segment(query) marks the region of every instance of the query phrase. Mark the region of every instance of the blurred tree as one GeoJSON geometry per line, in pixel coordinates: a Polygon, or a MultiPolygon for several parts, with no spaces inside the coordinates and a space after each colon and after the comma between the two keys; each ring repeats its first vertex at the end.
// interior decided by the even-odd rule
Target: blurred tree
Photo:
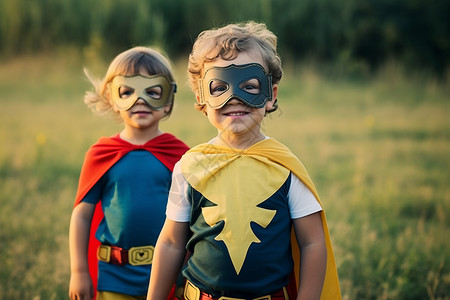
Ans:
{"type": "Polygon", "coordinates": [[[201,0],[98,0],[94,2],[87,0],[1,0],[0,5],[0,52],[6,57],[19,54],[46,51],[59,47],[74,47],[95,49],[90,44],[103,45],[103,51],[114,53],[138,44],[154,44],[164,49],[172,56],[187,56],[196,36],[203,30],[233,22],[252,20],[263,22],[279,37],[279,50],[287,56],[299,59],[312,59],[319,62],[344,66],[354,66],[373,71],[391,59],[401,61],[404,65],[431,71],[442,76],[449,69],[450,45],[450,0],[348,0],[344,1],[332,0],[219,0],[215,1],[201,0]]]}

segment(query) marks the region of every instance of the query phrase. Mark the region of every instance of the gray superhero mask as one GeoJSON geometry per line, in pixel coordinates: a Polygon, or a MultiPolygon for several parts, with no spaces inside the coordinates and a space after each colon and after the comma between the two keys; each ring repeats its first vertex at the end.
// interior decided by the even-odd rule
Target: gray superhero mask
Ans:
{"type": "Polygon", "coordinates": [[[201,104],[207,103],[212,109],[219,109],[225,105],[230,99],[235,98],[243,102],[247,105],[254,108],[263,108],[267,101],[272,100],[272,80],[271,76],[267,74],[262,66],[256,63],[241,65],[230,65],[226,67],[213,67],[206,70],[203,78],[200,82],[201,91],[200,100],[201,104]],[[259,83],[259,92],[256,93],[246,90],[246,82],[255,78],[259,83]],[[220,82],[222,89],[218,92],[212,92],[211,86],[213,82],[220,82]]]}

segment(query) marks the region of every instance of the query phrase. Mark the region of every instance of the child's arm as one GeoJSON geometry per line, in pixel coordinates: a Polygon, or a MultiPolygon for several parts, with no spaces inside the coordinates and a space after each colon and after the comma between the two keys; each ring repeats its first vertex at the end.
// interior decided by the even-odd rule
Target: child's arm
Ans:
{"type": "Polygon", "coordinates": [[[189,223],[175,222],[167,218],[157,241],[154,254],[148,292],[147,296],[147,300],[162,300],[167,298],[173,285],[178,277],[185,258],[186,252],[185,246],[189,237],[189,223]]]}
{"type": "Polygon", "coordinates": [[[70,224],[69,235],[69,247],[70,255],[71,275],[69,291],[70,299],[90,299],[94,297],[94,291],[92,281],[90,277],[88,263],[88,246],[91,222],[95,206],[96,205],[84,202],[80,202],[73,210],[70,224]]]}
{"type": "Polygon", "coordinates": [[[310,300],[315,299],[320,299],[326,271],[327,259],[327,252],[320,213],[318,212],[308,216],[292,220],[300,250],[300,279],[297,300],[301,300],[306,299],[310,300]]]}

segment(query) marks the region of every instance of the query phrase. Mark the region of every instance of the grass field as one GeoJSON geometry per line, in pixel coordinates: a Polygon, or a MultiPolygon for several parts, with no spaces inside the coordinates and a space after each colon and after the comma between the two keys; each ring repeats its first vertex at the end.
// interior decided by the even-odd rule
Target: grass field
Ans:
{"type": "MultiPolygon", "coordinates": [[[[286,72],[280,87],[279,110],[265,119],[264,132],[288,145],[303,161],[316,185],[327,213],[344,299],[450,299],[450,86],[418,75],[407,79],[396,67],[387,68],[371,80],[323,79],[312,67],[286,66],[286,72]]],[[[82,73],[82,63],[74,55],[26,57],[0,63],[0,258],[0,299],[66,299],[69,279],[68,226],[83,157],[87,148],[101,136],[114,134],[121,128],[120,124],[90,112],[82,101],[84,91],[90,88],[82,73]]],[[[194,111],[192,94],[185,84],[185,63],[177,63],[179,89],[173,116],[161,124],[162,129],[173,133],[192,146],[210,139],[215,133],[200,112],[194,111]]]]}

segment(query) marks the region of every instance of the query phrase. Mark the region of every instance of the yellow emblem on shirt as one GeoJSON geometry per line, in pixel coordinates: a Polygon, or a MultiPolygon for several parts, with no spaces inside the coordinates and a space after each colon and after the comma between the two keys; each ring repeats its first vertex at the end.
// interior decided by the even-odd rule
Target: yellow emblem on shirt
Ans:
{"type": "Polygon", "coordinates": [[[227,248],[236,273],[239,274],[249,249],[252,243],[261,243],[249,224],[253,222],[264,228],[268,226],[277,212],[257,206],[276,192],[285,182],[289,174],[289,170],[278,164],[273,163],[265,159],[256,159],[243,153],[235,153],[231,155],[227,154],[196,155],[194,164],[190,165],[191,185],[216,206],[202,207],[202,214],[207,224],[212,227],[223,220],[224,226],[220,234],[216,236],[215,240],[224,242],[227,248]],[[203,166],[210,166],[209,170],[203,166]]]}

